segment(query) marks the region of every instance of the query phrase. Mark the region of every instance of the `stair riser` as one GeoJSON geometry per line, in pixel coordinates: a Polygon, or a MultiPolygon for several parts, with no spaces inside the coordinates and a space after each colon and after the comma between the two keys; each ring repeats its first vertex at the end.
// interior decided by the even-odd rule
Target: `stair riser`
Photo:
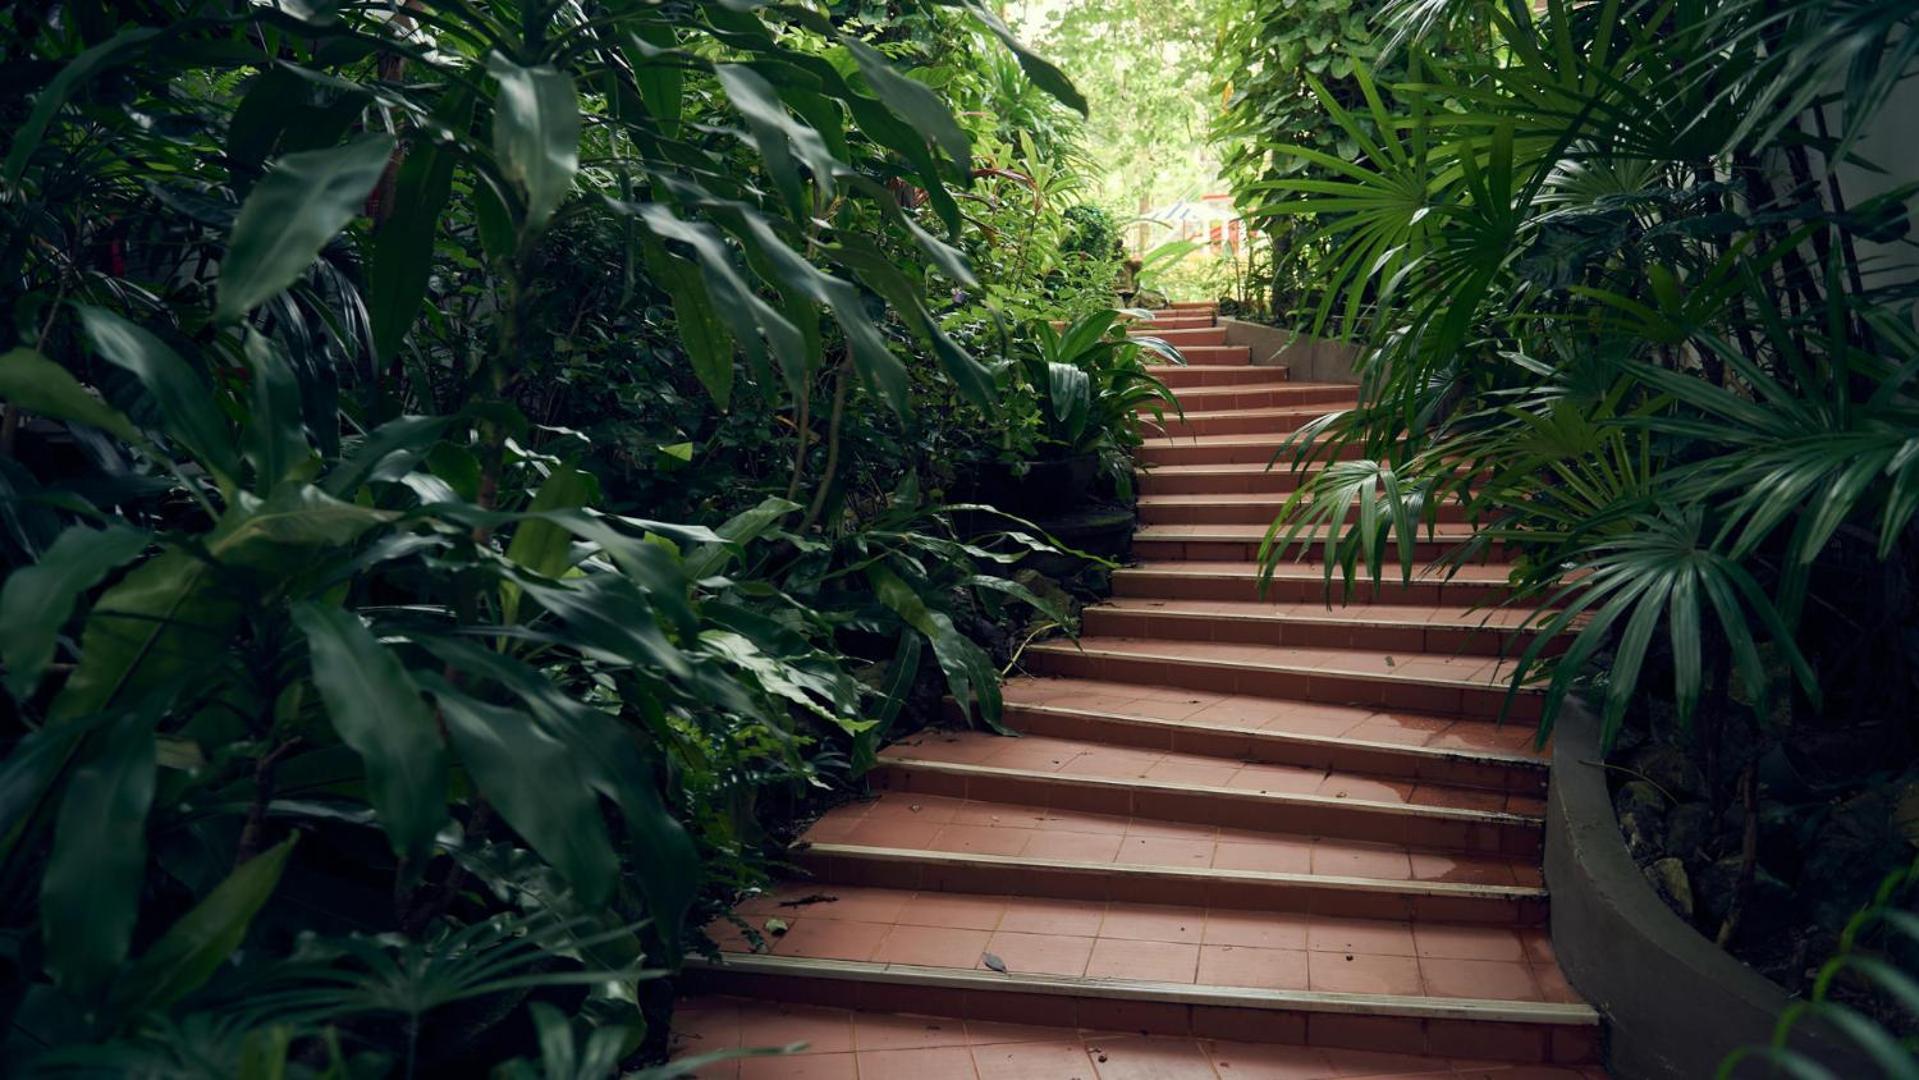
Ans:
{"type": "MultiPolygon", "coordinates": [[[[1279,699],[1300,700],[1491,719],[1499,717],[1507,696],[1505,685],[1477,684],[1463,685],[1398,677],[1260,667],[1201,660],[1160,660],[1124,654],[1081,652],[1070,644],[1041,646],[1027,651],[1022,664],[1031,673],[1146,685],[1173,686],[1207,692],[1279,699]]],[[[1530,724],[1538,719],[1542,695],[1523,692],[1513,700],[1507,719],[1530,724]]]]}
{"type": "Polygon", "coordinates": [[[1222,328],[1166,329],[1159,326],[1128,327],[1128,335],[1134,337],[1156,337],[1183,349],[1189,346],[1222,346],[1226,344],[1226,331],[1222,328]]]}
{"type": "Polygon", "coordinates": [[[689,992],[750,997],[795,1004],[1006,1023],[1193,1038],[1316,1046],[1479,1060],[1577,1065],[1597,1060],[1597,1029],[1586,1025],[1513,1022],[1479,1019],[1365,1015],[1346,1012],[1141,1000],[1027,980],[965,988],[891,975],[881,982],[828,971],[807,976],[723,969],[698,963],[679,979],[689,992]]]}
{"type": "MultiPolygon", "coordinates": [[[[1280,434],[1270,440],[1253,443],[1211,443],[1180,440],[1170,444],[1154,444],[1141,447],[1136,453],[1136,460],[1143,465],[1187,465],[1222,464],[1267,465],[1285,440],[1280,434]]],[[[1362,449],[1354,444],[1340,448],[1339,460],[1356,460],[1363,456],[1362,449]]],[[[1291,470],[1292,458],[1289,450],[1288,455],[1275,465],[1277,471],[1291,470]]]]}
{"type": "MultiPolygon", "coordinates": [[[[1170,560],[1207,561],[1253,561],[1258,559],[1260,544],[1258,540],[1196,539],[1153,539],[1139,537],[1134,540],[1133,551],[1136,558],[1146,561],[1170,560]]],[[[1446,541],[1430,541],[1422,538],[1412,545],[1414,561],[1424,563],[1439,559],[1457,550],[1460,542],[1446,541]]],[[[1315,564],[1322,562],[1324,555],[1323,540],[1316,540],[1304,550],[1303,559],[1297,542],[1287,548],[1282,561],[1315,564]]],[[[1478,554],[1494,560],[1502,560],[1507,554],[1499,544],[1478,554]]],[[[1396,543],[1389,548],[1388,576],[1393,576],[1397,569],[1389,562],[1399,557],[1396,543]]]]}
{"type": "Polygon", "coordinates": [[[1149,366],[1149,372],[1171,387],[1178,388],[1279,384],[1290,383],[1289,368],[1273,366],[1236,366],[1202,367],[1166,364],[1149,366]]]}
{"type": "Polygon", "coordinates": [[[1292,411],[1258,414],[1208,413],[1188,412],[1183,419],[1173,410],[1166,410],[1156,426],[1141,429],[1150,435],[1177,438],[1204,436],[1278,434],[1296,431],[1323,415],[1317,406],[1289,404],[1263,407],[1288,409],[1292,411]]]}
{"type": "Polygon", "coordinates": [[[1215,328],[1215,319],[1209,315],[1194,313],[1167,314],[1151,322],[1134,323],[1128,327],[1128,334],[1153,336],[1166,331],[1208,330],[1215,328]]]}
{"type": "MultiPolygon", "coordinates": [[[[1285,500],[1282,493],[1269,502],[1204,504],[1160,504],[1142,503],[1139,507],[1139,518],[1142,525],[1187,525],[1268,524],[1273,521],[1285,500]]],[[[1447,505],[1440,508],[1437,519],[1441,524],[1460,524],[1465,522],[1464,508],[1457,505],[1447,505]]],[[[1351,522],[1359,513],[1355,507],[1346,518],[1351,522]]]]}
{"type": "MultiPolygon", "coordinates": [[[[1265,601],[1273,603],[1324,603],[1329,597],[1320,579],[1275,578],[1262,598],[1253,579],[1241,577],[1190,575],[1153,570],[1123,569],[1113,573],[1114,595],[1143,598],[1242,601],[1265,601]]],[[[1508,591],[1504,583],[1415,579],[1413,584],[1403,584],[1390,574],[1375,591],[1369,579],[1358,582],[1350,601],[1355,603],[1473,606],[1501,601],[1508,591]]],[[[1331,596],[1336,603],[1343,599],[1342,584],[1336,578],[1331,596]]]]}
{"type": "Polygon", "coordinates": [[[1128,637],[1294,647],[1345,648],[1409,655],[1516,657],[1531,643],[1531,635],[1505,630],[1470,627],[1441,627],[1369,624],[1347,620],[1239,619],[1204,613],[1185,615],[1092,607],[1083,612],[1083,632],[1090,636],[1128,637]]]}
{"type": "Polygon", "coordinates": [[[1179,353],[1188,365],[1251,365],[1251,350],[1244,346],[1218,345],[1179,346],[1179,353]]]}
{"type": "Polygon", "coordinates": [[[1009,704],[1004,715],[1009,726],[1025,734],[1099,742],[1104,744],[1178,753],[1199,754],[1246,762],[1318,768],[1538,796],[1545,792],[1546,774],[1543,765],[1484,761],[1465,755],[1347,742],[1336,739],[1295,738],[1263,732],[1156,723],[1121,717],[1079,714],[1009,704]]]}
{"type": "MultiPolygon", "coordinates": [[[[1352,402],[1352,392],[1342,387],[1281,382],[1271,385],[1209,387],[1191,387],[1175,394],[1188,416],[1234,410],[1322,407],[1322,413],[1350,406],[1352,402]]],[[[1253,368],[1247,370],[1264,371],[1271,369],[1253,368]]]]}
{"type": "Polygon", "coordinates": [[[917,794],[1045,806],[1055,809],[1235,828],[1275,830],[1349,840],[1535,858],[1541,849],[1541,828],[1526,819],[1439,816],[1415,808],[1387,811],[1367,809],[1333,800],[1295,801],[1267,795],[1119,782],[1093,782],[1063,775],[934,768],[884,758],[867,776],[876,788],[917,794]]]}
{"type": "Polygon", "coordinates": [[[1261,472],[1230,473],[1171,474],[1150,470],[1141,470],[1136,474],[1138,490],[1144,495],[1194,495],[1268,493],[1282,496],[1296,490],[1302,478],[1310,476],[1310,471],[1294,473],[1287,464],[1282,463],[1273,469],[1261,472]]]}
{"type": "Polygon", "coordinates": [[[1262,881],[1250,876],[1203,873],[1121,871],[1111,867],[1068,867],[1040,864],[1010,866],[949,865],[893,858],[873,858],[836,852],[829,855],[805,851],[798,854],[798,863],[822,884],[978,894],[1001,894],[1102,903],[1118,902],[1332,915],[1346,918],[1415,919],[1488,925],[1537,927],[1545,925],[1548,907],[1544,899],[1516,899],[1497,893],[1485,896],[1420,894],[1412,882],[1404,892],[1349,885],[1262,881]]]}

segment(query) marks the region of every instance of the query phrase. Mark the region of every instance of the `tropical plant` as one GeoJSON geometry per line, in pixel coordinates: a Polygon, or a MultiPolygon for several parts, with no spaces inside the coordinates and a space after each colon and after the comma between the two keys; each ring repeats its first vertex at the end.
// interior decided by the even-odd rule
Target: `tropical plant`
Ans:
{"type": "Polygon", "coordinates": [[[1124,314],[1110,309],[1088,313],[1058,331],[1048,322],[1033,325],[1033,351],[1022,360],[1023,374],[1039,405],[1039,452],[1056,458],[1097,454],[1125,497],[1130,493],[1131,450],[1139,444],[1141,424],[1162,422],[1168,407],[1183,416],[1176,398],[1164,382],[1146,370],[1141,357],[1150,354],[1169,364],[1185,363],[1176,349],[1159,338],[1118,336],[1112,333],[1124,314]]]}
{"type": "MultiPolygon", "coordinates": [[[[415,1038],[427,1012],[478,1004],[501,1058],[537,1045],[548,1074],[597,1073],[663,1032],[657,973],[678,962],[693,913],[764,875],[758,800],[847,776],[889,688],[918,677],[918,653],[869,659],[844,650],[846,634],[910,626],[926,634],[962,701],[992,699],[991,673],[939,612],[1024,596],[984,570],[1014,556],[942,536],[932,516],[862,516],[862,484],[884,473],[839,462],[844,417],[905,425],[917,399],[996,415],[993,377],[940,326],[929,299],[976,281],[959,249],[972,144],[938,95],[885,58],[885,27],[849,17],[701,1],[657,6],[151,5],[138,11],[17,5],[0,18],[0,46],[24,87],[0,108],[15,136],[0,172],[9,351],[0,357],[1,658],[14,711],[0,783],[0,920],[5,921],[7,1069],[86,1058],[85,1047],[152,1049],[155,1075],[249,1075],[291,1060],[346,1060],[354,1076],[447,1069],[470,1049],[415,1038]],[[751,483],[698,507],[708,526],[665,523],[649,500],[696,451],[686,438],[625,445],[620,400],[598,403],[613,440],[597,441],[570,423],[613,374],[628,387],[702,393],[698,412],[737,409],[762,424],[753,451],[792,438],[784,500],[751,483]],[[831,578],[842,623],[790,598],[831,578]],[[898,569],[918,552],[944,560],[920,595],[898,569]],[[523,1021],[543,986],[586,987],[523,1021]],[[259,1014],[207,1008],[260,985],[259,1014]],[[860,548],[829,575],[809,569],[819,550],[860,548]],[[809,408],[820,386],[834,401],[823,438],[809,408]],[[575,1017],[605,1031],[573,1043],[575,1017]]],[[[1076,95],[982,6],[960,5],[1049,93],[1076,95]]]]}
{"type": "MultiPolygon", "coordinates": [[[[1748,838],[1768,830],[1760,762],[1796,738],[1822,738],[1912,712],[1912,686],[1871,674],[1910,663],[1897,628],[1911,622],[1902,586],[1914,549],[1919,422],[1911,283],[1890,272],[1917,184],[1899,177],[1879,196],[1847,199],[1863,137],[1896,112],[1887,101],[1915,66],[1908,5],[1732,2],[1687,8],[1629,2],[1577,5],[1401,3],[1389,9],[1379,30],[1408,74],[1388,87],[1355,61],[1356,107],[1309,77],[1325,116],[1358,150],[1349,157],[1274,135],[1266,150],[1316,166],[1321,176],[1266,180],[1262,213],[1310,222],[1307,239],[1326,248],[1306,327],[1363,345],[1361,404],[1309,426],[1282,454],[1312,471],[1266,538],[1267,569],[1295,546],[1324,541],[1328,590],[1394,569],[1413,575],[1411,538],[1455,502],[1479,530],[1453,562],[1501,552],[1512,561],[1512,603],[1531,613],[1532,640],[1502,676],[1546,685],[1543,739],[1567,695],[1582,686],[1598,697],[1604,736],[1675,743],[1705,777],[1710,811],[1744,819],[1748,838]],[[1464,56],[1424,45],[1459,28],[1488,28],[1500,47],[1464,56]],[[1842,613],[1873,595],[1859,618],[1842,613]]],[[[1829,803],[1899,779],[1910,762],[1911,731],[1892,724],[1883,756],[1852,762],[1842,780],[1808,760],[1790,785],[1775,775],[1772,791],[1818,789],[1829,803]]],[[[1885,847],[1847,848],[1858,870],[1807,882],[1804,902],[1823,911],[1891,856],[1885,847]]],[[[1738,854],[1737,900],[1712,933],[1733,938],[1755,880],[1756,844],[1738,854]]]]}
{"type": "Polygon", "coordinates": [[[1817,1023],[1863,1052],[1889,1079],[1919,1076],[1919,1054],[1910,1035],[1904,1037],[1857,1006],[1877,995],[1909,1022],[1919,1020],[1919,984],[1911,976],[1913,950],[1919,946],[1919,920],[1909,908],[1914,884],[1919,878],[1919,863],[1885,877],[1871,901],[1849,918],[1836,953],[1821,965],[1806,998],[1790,1003],[1777,1019],[1772,1040],[1768,1045],[1739,1048],[1725,1058],[1716,1073],[1721,1080],[1752,1073],[1741,1066],[1752,1060],[1770,1065],[1772,1073],[1814,1080],[1836,1077],[1813,1049],[1794,1045],[1795,1032],[1817,1023]]]}

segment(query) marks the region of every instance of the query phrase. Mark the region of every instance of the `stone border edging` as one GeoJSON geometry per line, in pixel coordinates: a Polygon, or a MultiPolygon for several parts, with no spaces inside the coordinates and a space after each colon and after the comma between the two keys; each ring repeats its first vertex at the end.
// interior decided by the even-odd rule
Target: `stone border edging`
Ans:
{"type": "Polygon", "coordinates": [[[1251,363],[1255,366],[1288,366],[1294,381],[1357,384],[1359,380],[1352,368],[1358,349],[1343,342],[1321,340],[1284,328],[1219,315],[1215,323],[1225,330],[1227,345],[1247,346],[1251,351],[1251,363]]]}
{"type": "MultiPolygon", "coordinates": [[[[1725,1055],[1741,1045],[1769,1043],[1776,1019],[1790,999],[1782,989],[1705,938],[1661,902],[1629,854],[1619,829],[1599,751],[1598,722],[1590,712],[1568,698],[1555,725],[1545,847],[1545,869],[1553,944],[1561,969],[1576,989],[1607,1018],[1605,1062],[1617,1080],[1699,1080],[1713,1076],[1725,1055]]],[[[1792,1044],[1848,1077],[1878,1075],[1876,1069],[1850,1047],[1801,1024],[1792,1044]]]]}

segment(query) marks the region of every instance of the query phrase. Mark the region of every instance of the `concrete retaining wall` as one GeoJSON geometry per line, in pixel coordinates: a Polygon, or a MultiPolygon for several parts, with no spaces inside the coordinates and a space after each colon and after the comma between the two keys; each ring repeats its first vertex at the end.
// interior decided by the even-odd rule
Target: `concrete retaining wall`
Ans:
{"type": "MultiPolygon", "coordinates": [[[[1724,1056],[1739,1046],[1769,1043],[1776,1019],[1789,1001],[1782,989],[1714,945],[1660,901],[1629,854],[1621,836],[1601,759],[1597,721],[1570,701],[1555,725],[1545,856],[1552,936],[1557,958],[1567,978],[1608,1020],[1606,1063],[1616,1080],[1696,1080],[1713,1076],[1724,1056]]],[[[1801,1025],[1792,1044],[1847,1078],[1879,1075],[1857,1052],[1822,1031],[1801,1025]]]]}
{"type": "Polygon", "coordinates": [[[1359,350],[1347,343],[1319,340],[1287,329],[1220,316],[1217,324],[1226,330],[1226,344],[1245,346],[1251,349],[1252,363],[1258,366],[1288,366],[1295,381],[1328,382],[1355,384],[1359,381],[1352,367],[1359,350]]]}

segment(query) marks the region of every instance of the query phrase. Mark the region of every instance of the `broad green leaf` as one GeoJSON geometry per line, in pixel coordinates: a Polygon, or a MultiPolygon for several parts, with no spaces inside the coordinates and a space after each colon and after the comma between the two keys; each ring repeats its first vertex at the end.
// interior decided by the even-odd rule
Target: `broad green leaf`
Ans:
{"type": "Polygon", "coordinates": [[[995,13],[981,0],[963,0],[963,6],[1013,53],[1032,82],[1061,102],[1076,110],[1083,116],[1088,115],[1088,104],[1084,97],[1057,67],[1030,51],[995,13]]]}
{"type": "MultiPolygon", "coordinates": [[[[443,144],[424,129],[416,134],[395,179],[392,210],[374,238],[366,297],[375,355],[384,362],[396,355],[424,300],[432,270],[435,240],[450,193],[458,156],[454,147],[443,144]]],[[[451,92],[435,121],[460,134],[470,127],[474,97],[463,89],[451,92]]]]}
{"type": "Polygon", "coordinates": [[[962,709],[970,712],[976,703],[983,720],[995,730],[1007,733],[1000,723],[1001,703],[998,672],[985,652],[974,642],[959,632],[948,615],[931,608],[916,590],[892,570],[877,562],[867,567],[867,576],[880,602],[898,615],[905,624],[924,636],[932,646],[936,659],[962,709]]]}
{"type": "Polygon", "coordinates": [[[862,775],[877,764],[877,749],[888,733],[903,707],[916,680],[924,649],[924,639],[915,634],[902,634],[899,639],[874,724],[854,737],[851,758],[854,776],[862,775]]]}
{"type": "Polygon", "coordinates": [[[683,90],[684,75],[680,66],[669,59],[656,55],[659,51],[672,48],[678,44],[676,32],[670,24],[662,21],[639,21],[634,30],[635,44],[628,54],[643,103],[658,122],[663,135],[670,139],[677,138],[685,101],[683,90]]]}
{"type": "Polygon", "coordinates": [[[672,299],[679,339],[686,351],[695,374],[721,411],[727,411],[734,381],[733,342],[725,324],[716,315],[711,297],[699,268],[669,253],[659,241],[649,237],[643,245],[647,264],[672,299]]]}
{"type": "Polygon", "coordinates": [[[239,468],[228,425],[207,385],[190,365],[154,334],[108,310],[86,305],[76,305],[89,341],[100,357],[133,374],[159,406],[168,435],[182,444],[227,487],[239,468]]]}
{"type": "Polygon", "coordinates": [[[393,419],[368,433],[348,452],[325,478],[324,490],[335,498],[352,497],[362,485],[373,479],[391,480],[412,467],[453,422],[451,417],[404,416],[393,419]]]}
{"type": "Polygon", "coordinates": [[[582,767],[581,751],[542,730],[527,713],[470,698],[436,679],[432,683],[451,741],[475,786],[523,838],[572,884],[582,905],[601,905],[611,893],[619,869],[595,795],[582,767]]]}
{"type": "MultiPolygon", "coordinates": [[[[507,550],[507,558],[541,577],[559,578],[571,564],[572,538],[567,529],[541,517],[528,517],[517,526],[507,550]]],[[[599,500],[599,484],[592,474],[568,464],[555,469],[535,495],[528,509],[530,514],[589,506],[599,500]]],[[[507,580],[502,587],[503,621],[510,623],[516,619],[520,596],[517,585],[507,580]]]]}
{"type": "Polygon", "coordinates": [[[387,167],[396,144],[392,136],[373,132],[337,147],[284,155],[273,164],[247,197],[234,226],[220,270],[216,316],[222,322],[233,322],[298,280],[328,242],[358,214],[387,167]]]}
{"type": "Polygon", "coordinates": [[[18,184],[28,162],[55,116],[78,86],[97,72],[114,66],[137,51],[145,44],[167,32],[161,29],[140,27],[123,30],[101,43],[85,51],[66,64],[35,97],[33,109],[25,121],[14,131],[5,164],[4,177],[9,188],[18,184]]]}
{"type": "Polygon", "coordinates": [[[145,441],[129,419],[90,393],[63,367],[27,348],[16,348],[0,356],[0,399],[11,402],[24,411],[62,420],[89,424],[132,444],[144,445],[145,441]]]}
{"type": "Polygon", "coordinates": [[[61,990],[83,1000],[93,1000],[108,989],[128,955],[142,895],[147,853],[146,822],[155,789],[155,710],[152,703],[120,713],[88,740],[66,784],[54,830],[53,843],[40,888],[40,923],[48,970],[61,990]]]}
{"type": "Polygon", "coordinates": [[[364,761],[367,792],[396,853],[416,861],[424,858],[445,818],[448,783],[446,751],[431,710],[399,658],[385,646],[350,612],[305,602],[293,608],[293,620],[308,640],[314,680],[336,732],[364,761]]]}
{"type": "Polygon", "coordinates": [[[82,635],[80,664],[51,707],[58,720],[84,716],[194,678],[224,663],[230,636],[256,595],[223,582],[214,564],[223,563],[257,572],[295,573],[305,569],[301,549],[336,549],[351,543],[362,531],[392,515],[336,501],[309,487],[290,485],[263,502],[244,495],[205,542],[205,557],[175,546],[133,571],[94,605],[82,635]]]}
{"type": "Polygon", "coordinates": [[[644,870],[631,878],[645,899],[667,961],[676,964],[681,952],[680,933],[685,916],[699,891],[702,867],[695,843],[661,798],[652,769],[632,729],[614,717],[568,695],[544,675],[520,661],[465,640],[436,638],[421,641],[436,656],[470,675],[493,680],[520,699],[548,730],[576,749],[578,766],[593,788],[620,806],[634,850],[633,862],[644,870]]]}
{"type": "Polygon", "coordinates": [[[82,739],[91,734],[96,718],[52,725],[30,733],[16,743],[0,766],[0,861],[4,861],[29,833],[36,820],[36,809],[42,805],[82,739]]]}
{"type": "Polygon", "coordinates": [[[972,159],[970,141],[942,99],[928,87],[898,72],[885,57],[876,50],[857,39],[847,38],[842,42],[851,53],[878,98],[938,146],[958,165],[966,168],[972,159]]]}
{"type": "Polygon", "coordinates": [[[294,834],[273,848],[245,862],[169,928],[114,985],[113,997],[124,1014],[131,1015],[166,1007],[202,985],[242,942],[253,918],[275,890],[298,835],[294,834]]]}
{"type": "Polygon", "coordinates": [[[243,447],[255,471],[255,489],[263,494],[273,491],[293,471],[313,458],[305,433],[298,378],[285,354],[268,338],[249,328],[246,333],[245,355],[251,376],[250,412],[243,434],[243,447]]]}
{"type": "Polygon", "coordinates": [[[781,519],[803,508],[799,504],[780,497],[768,497],[752,508],[737,514],[715,530],[724,542],[705,544],[688,555],[685,566],[688,576],[695,580],[707,578],[719,572],[742,546],[756,539],[781,519]]]}
{"type": "Polygon", "coordinates": [[[6,664],[6,687],[17,698],[25,699],[32,693],[54,653],[55,637],[72,613],[79,596],[99,583],[113,570],[136,557],[150,542],[150,533],[116,524],[100,530],[77,524],[63,532],[39,561],[15,571],[0,589],[0,660],[6,664]]]}
{"type": "Polygon", "coordinates": [[[493,149],[503,175],[522,189],[527,201],[526,229],[538,232],[568,195],[578,168],[581,122],[576,90],[569,75],[548,67],[522,68],[496,52],[488,57],[487,68],[500,85],[493,107],[493,149]]]}

